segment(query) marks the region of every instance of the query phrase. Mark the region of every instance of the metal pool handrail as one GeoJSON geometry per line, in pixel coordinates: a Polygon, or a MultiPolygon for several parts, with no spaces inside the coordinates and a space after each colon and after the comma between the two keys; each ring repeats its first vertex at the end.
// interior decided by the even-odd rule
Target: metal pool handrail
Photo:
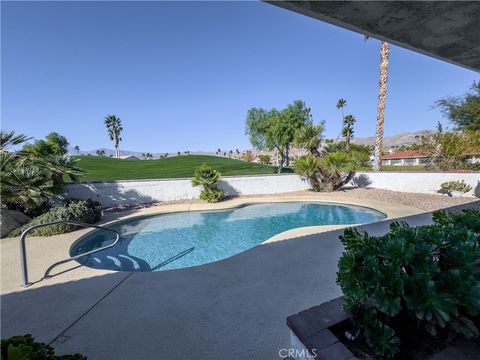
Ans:
{"type": "Polygon", "coordinates": [[[104,230],[115,232],[116,236],[115,241],[111,244],[62,260],[56,262],[49,267],[44,274],[44,278],[49,277],[49,274],[52,269],[61,264],[78,259],[82,257],[87,256],[100,251],[105,250],[114,246],[117,244],[120,238],[120,233],[113,229],[101,226],[84,223],[70,220],[59,220],[57,221],[40,224],[29,227],[23,231],[20,237],[20,255],[22,275],[22,287],[27,287],[30,285],[28,281],[27,256],[26,255],[26,238],[29,232],[37,228],[51,225],[62,224],[67,224],[79,226],[84,227],[89,227],[104,230]]]}

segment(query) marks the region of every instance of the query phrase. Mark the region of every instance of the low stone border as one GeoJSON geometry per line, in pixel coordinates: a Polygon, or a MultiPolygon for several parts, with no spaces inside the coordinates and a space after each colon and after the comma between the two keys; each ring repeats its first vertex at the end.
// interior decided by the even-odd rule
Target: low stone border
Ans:
{"type": "Polygon", "coordinates": [[[345,320],[351,317],[343,309],[343,296],[300,312],[287,318],[287,325],[291,332],[291,347],[299,353],[304,355],[300,359],[308,358],[302,350],[301,345],[310,353],[310,358],[336,360],[344,360],[357,359],[347,348],[328,328],[345,320]]]}

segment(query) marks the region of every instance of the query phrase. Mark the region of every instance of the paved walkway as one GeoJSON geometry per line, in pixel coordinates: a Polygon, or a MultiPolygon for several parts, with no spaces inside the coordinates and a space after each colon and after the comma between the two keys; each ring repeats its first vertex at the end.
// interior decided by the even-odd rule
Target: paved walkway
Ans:
{"type": "MultiPolygon", "coordinates": [[[[22,290],[12,283],[17,263],[10,242],[2,250],[2,337],[26,333],[31,333],[40,340],[51,343],[61,353],[82,352],[91,360],[102,359],[219,359],[280,359],[278,352],[290,343],[285,320],[287,316],[340,295],[340,290],[335,281],[338,260],[343,249],[337,238],[343,231],[335,230],[313,235],[292,234],[286,238],[268,242],[225,260],[192,268],[152,273],[136,273],[101,271],[81,267],[22,290]]],[[[431,215],[409,209],[416,214],[406,219],[413,225],[430,223],[431,215]]],[[[386,232],[391,219],[383,222],[363,226],[368,232],[379,234],[386,232]]],[[[48,255],[45,244],[55,236],[33,245],[35,251],[48,255]]],[[[34,273],[43,266],[34,258],[31,265],[34,273]]]]}

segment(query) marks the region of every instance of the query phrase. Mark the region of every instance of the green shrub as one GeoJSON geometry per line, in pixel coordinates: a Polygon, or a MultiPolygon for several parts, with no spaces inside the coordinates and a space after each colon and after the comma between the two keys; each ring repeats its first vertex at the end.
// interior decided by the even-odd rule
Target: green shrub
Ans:
{"type": "Polygon", "coordinates": [[[271,160],[269,155],[258,155],[258,158],[261,164],[265,164],[266,165],[270,164],[270,162],[271,160]]]}
{"type": "MultiPolygon", "coordinates": [[[[59,220],[72,220],[92,224],[99,221],[101,219],[102,211],[101,205],[97,202],[89,199],[87,200],[72,200],[66,201],[37,217],[28,223],[16,229],[8,235],[12,237],[18,236],[27,228],[33,225],[42,224],[47,222],[51,222],[59,220]]],[[[48,236],[62,234],[77,230],[80,227],[67,224],[58,224],[35,229],[29,233],[32,235],[39,236],[48,236]]]]}
{"type": "Polygon", "coordinates": [[[346,309],[350,311],[361,330],[366,343],[370,346],[375,354],[383,358],[393,358],[398,351],[402,340],[412,339],[412,334],[426,334],[426,336],[438,336],[446,331],[452,331],[470,337],[478,336],[479,332],[472,319],[480,314],[480,211],[465,210],[459,213],[436,212],[433,217],[434,225],[411,228],[406,224],[393,223],[389,233],[380,237],[374,237],[354,229],[347,229],[340,239],[346,248],[339,262],[339,271],[336,278],[343,291],[346,309]]]}
{"type": "Polygon", "coordinates": [[[88,358],[80,354],[66,355],[55,355],[53,347],[43,343],[35,342],[33,337],[29,334],[21,336],[15,336],[7,339],[1,340],[1,358],[5,360],[85,360],[88,358]]]}
{"type": "Polygon", "coordinates": [[[201,186],[202,188],[200,196],[200,199],[205,200],[212,203],[222,200],[224,196],[224,192],[216,187],[221,175],[220,172],[212,168],[206,164],[202,164],[202,165],[196,168],[194,176],[192,180],[192,186],[201,186]]]}
{"type": "Polygon", "coordinates": [[[221,189],[215,188],[206,188],[206,189],[202,191],[200,195],[200,199],[203,200],[213,203],[220,201],[224,198],[224,193],[221,189]]]}
{"type": "Polygon", "coordinates": [[[473,189],[470,185],[466,184],[464,180],[460,180],[462,181],[452,181],[446,182],[441,184],[441,188],[445,190],[452,191],[458,191],[464,193],[466,193],[473,189]]]}

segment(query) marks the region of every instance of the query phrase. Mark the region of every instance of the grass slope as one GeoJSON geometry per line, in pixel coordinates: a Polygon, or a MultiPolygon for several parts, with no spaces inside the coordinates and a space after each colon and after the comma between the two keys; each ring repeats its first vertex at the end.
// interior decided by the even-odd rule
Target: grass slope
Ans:
{"type": "MultiPolygon", "coordinates": [[[[224,176],[267,174],[276,174],[277,168],[272,166],[246,162],[222,157],[197,155],[185,155],[156,160],[145,160],[133,161],[90,156],[74,157],[81,160],[77,163],[79,167],[88,173],[81,178],[81,182],[141,179],[178,178],[189,178],[193,176],[195,167],[205,163],[217,170],[224,176]]],[[[291,169],[284,169],[284,172],[291,172],[291,169]]]]}

